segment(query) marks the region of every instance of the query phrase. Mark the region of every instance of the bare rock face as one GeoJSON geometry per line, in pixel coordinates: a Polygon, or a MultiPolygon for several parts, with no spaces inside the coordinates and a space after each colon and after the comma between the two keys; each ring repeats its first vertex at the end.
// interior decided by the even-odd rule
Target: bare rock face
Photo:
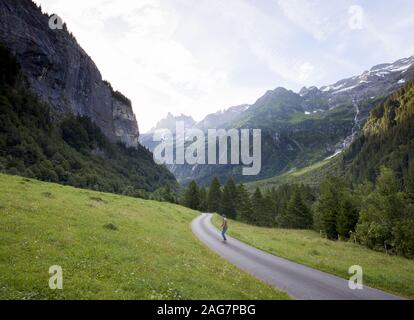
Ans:
{"type": "Polygon", "coordinates": [[[121,142],[130,147],[137,147],[139,135],[138,125],[129,100],[120,93],[114,91],[109,83],[102,80],[101,74],[93,61],[79,45],[74,37],[65,28],[52,30],[49,26],[49,16],[45,14],[30,0],[0,0],[0,43],[9,48],[16,57],[30,83],[32,89],[43,101],[49,103],[58,113],[73,113],[88,117],[97,124],[112,142],[121,142]]]}

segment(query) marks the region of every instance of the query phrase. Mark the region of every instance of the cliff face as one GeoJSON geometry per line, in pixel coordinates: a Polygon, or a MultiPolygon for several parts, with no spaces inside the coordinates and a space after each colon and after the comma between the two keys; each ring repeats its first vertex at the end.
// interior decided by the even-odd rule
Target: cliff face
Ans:
{"type": "Polygon", "coordinates": [[[48,103],[59,113],[73,113],[89,117],[98,125],[109,139],[114,142],[120,141],[131,147],[136,147],[138,143],[139,133],[137,122],[130,101],[118,92],[114,92],[110,84],[102,80],[102,76],[92,60],[79,45],[72,35],[65,28],[61,30],[57,29],[53,30],[49,28],[49,16],[42,13],[31,0],[0,0],[0,42],[11,50],[22,67],[24,73],[28,79],[32,89],[43,101],[48,103]]]}

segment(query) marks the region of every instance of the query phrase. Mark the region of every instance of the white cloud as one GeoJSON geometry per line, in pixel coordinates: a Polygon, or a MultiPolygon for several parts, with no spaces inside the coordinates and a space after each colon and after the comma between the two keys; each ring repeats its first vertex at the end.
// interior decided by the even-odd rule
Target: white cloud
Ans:
{"type": "Polygon", "coordinates": [[[199,120],[206,114],[234,105],[253,102],[268,89],[283,86],[296,90],[305,85],[324,85],[362,71],[374,64],[405,56],[413,48],[410,33],[414,26],[414,20],[411,16],[413,5],[404,0],[396,0],[402,9],[392,16],[375,10],[379,3],[393,7],[398,5],[379,0],[371,5],[364,1],[362,24],[354,24],[358,19],[358,3],[362,0],[265,0],[256,2],[249,0],[199,0],[195,1],[179,0],[37,0],[49,13],[56,12],[61,16],[87,53],[92,57],[106,79],[132,100],[139,124],[143,131],[149,129],[168,112],[189,114],[199,120]]]}
{"type": "MultiPolygon", "coordinates": [[[[217,43],[209,33],[209,28],[213,21],[198,21],[194,23],[200,33],[207,33],[195,42],[183,44],[178,35],[189,16],[160,0],[123,0],[121,5],[115,0],[97,0],[70,2],[63,0],[38,0],[49,13],[56,11],[68,24],[70,30],[74,33],[82,47],[90,54],[100,69],[105,79],[109,80],[115,88],[131,98],[140,126],[144,131],[148,129],[169,111],[177,114],[186,113],[200,119],[207,114],[221,108],[243,103],[252,103],[265,91],[270,87],[276,86],[278,78],[285,82],[279,84],[298,83],[298,76],[292,70],[297,62],[289,57],[285,45],[289,37],[289,32],[282,24],[247,1],[241,0],[232,0],[224,2],[201,1],[197,3],[186,4],[193,13],[201,9],[205,10],[194,19],[204,20],[204,15],[213,14],[224,28],[223,33],[231,40],[217,43]],[[229,80],[230,69],[243,68],[248,61],[234,61],[233,57],[238,55],[234,50],[243,50],[241,43],[249,47],[256,60],[264,64],[274,75],[268,86],[248,88],[239,86],[229,80]],[[205,52],[194,53],[194,48],[206,40],[205,52]]],[[[188,34],[193,30],[183,30],[188,34]]]]}
{"type": "Polygon", "coordinates": [[[306,82],[312,75],[315,70],[315,66],[308,62],[304,62],[299,68],[299,78],[301,82],[306,82]]]}
{"type": "Polygon", "coordinates": [[[225,16],[230,24],[235,26],[234,34],[247,46],[255,56],[255,58],[265,64],[270,71],[272,71],[276,79],[282,80],[284,84],[294,85],[301,85],[302,80],[298,78],[297,68],[298,64],[302,65],[304,62],[297,58],[289,52],[289,39],[293,36],[293,32],[288,28],[278,19],[273,16],[274,12],[264,12],[260,10],[248,1],[231,0],[226,2],[227,5],[221,3],[221,14],[225,16]]]}
{"type": "Polygon", "coordinates": [[[74,33],[82,47],[90,54],[102,72],[103,76],[112,83],[114,87],[118,89],[131,98],[141,127],[146,130],[169,110],[194,114],[194,107],[199,100],[203,100],[203,95],[210,94],[219,88],[226,88],[225,82],[227,77],[226,70],[214,69],[207,65],[202,65],[194,55],[174,38],[178,18],[173,11],[156,0],[132,1],[123,1],[121,6],[118,1],[101,0],[81,1],[75,5],[71,2],[60,0],[42,0],[41,5],[50,12],[55,11],[67,22],[70,30],[74,33]]]}
{"type": "Polygon", "coordinates": [[[341,27],[341,21],[337,21],[338,15],[336,14],[337,8],[341,7],[343,2],[342,0],[330,1],[329,2],[321,0],[278,0],[278,3],[284,14],[287,18],[310,34],[316,39],[321,41],[325,40],[339,28],[341,27]]]}

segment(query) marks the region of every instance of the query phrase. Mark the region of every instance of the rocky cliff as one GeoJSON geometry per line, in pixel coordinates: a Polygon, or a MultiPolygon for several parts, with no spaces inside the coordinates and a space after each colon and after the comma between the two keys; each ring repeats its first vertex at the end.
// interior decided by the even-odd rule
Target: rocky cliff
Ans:
{"type": "Polygon", "coordinates": [[[0,0],[0,43],[9,48],[21,66],[25,75],[28,79],[31,87],[41,100],[48,103],[59,113],[74,113],[88,117],[97,124],[108,138],[113,142],[122,142],[130,147],[136,147],[138,143],[139,133],[137,122],[130,101],[120,93],[113,90],[110,84],[103,80],[98,68],[92,60],[79,45],[74,37],[65,28],[52,30],[49,26],[49,16],[45,14],[30,0],[0,0]]]}

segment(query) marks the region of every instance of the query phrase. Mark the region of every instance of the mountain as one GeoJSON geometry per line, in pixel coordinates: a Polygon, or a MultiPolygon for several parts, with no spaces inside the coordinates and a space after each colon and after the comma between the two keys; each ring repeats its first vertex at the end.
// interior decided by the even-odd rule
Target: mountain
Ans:
{"type": "Polygon", "coordinates": [[[159,166],[154,163],[152,154],[144,147],[138,143],[138,126],[129,100],[120,93],[113,90],[108,82],[103,81],[98,70],[93,62],[80,47],[66,29],[52,31],[48,26],[48,19],[35,4],[28,0],[14,1],[0,0],[0,172],[101,191],[117,193],[133,196],[146,196],[147,191],[151,192],[167,185],[175,186],[176,181],[173,175],[163,166],[159,166]]]}
{"type": "MultiPolygon", "coordinates": [[[[414,56],[391,63],[378,65],[360,75],[338,81],[334,84],[319,88],[315,87],[303,88],[297,93],[280,87],[267,92],[252,105],[247,106],[234,117],[224,122],[220,122],[221,128],[255,128],[262,130],[262,172],[256,177],[245,177],[241,175],[241,167],[228,165],[218,166],[169,166],[171,170],[180,182],[185,182],[194,179],[203,184],[207,184],[213,176],[219,176],[223,182],[230,176],[234,176],[238,181],[252,181],[266,179],[303,168],[343,152],[356,138],[373,108],[414,77],[414,56]]],[[[211,123],[216,128],[213,120],[200,127],[205,131],[211,123]]],[[[215,115],[210,115],[205,118],[216,119],[215,115]]]]}
{"type": "Polygon", "coordinates": [[[159,142],[154,142],[153,137],[154,133],[159,130],[169,130],[171,133],[175,133],[176,127],[177,122],[183,122],[185,129],[193,128],[196,124],[195,120],[191,117],[182,114],[182,115],[178,116],[174,116],[170,113],[168,113],[167,117],[159,121],[155,127],[154,127],[148,132],[140,135],[139,140],[140,143],[145,146],[152,151],[153,151],[159,142]]]}
{"type": "MultiPolygon", "coordinates": [[[[184,115],[174,116],[170,113],[168,113],[167,117],[159,121],[156,126],[152,128],[149,132],[140,135],[139,142],[151,150],[154,150],[158,143],[153,141],[153,135],[156,130],[168,130],[175,134],[177,122],[183,122],[185,129],[197,128],[206,131],[209,129],[216,129],[224,127],[229,123],[230,123],[250,107],[249,105],[241,105],[239,106],[235,106],[228,109],[219,111],[215,113],[207,115],[204,119],[197,123],[192,117],[184,115]]],[[[170,166],[171,170],[174,166],[170,166]]]]}
{"type": "MultiPolygon", "coordinates": [[[[414,55],[413,57],[402,59],[390,64],[384,64],[378,65],[358,76],[342,80],[332,85],[322,87],[319,89],[315,87],[303,88],[297,93],[281,88],[269,91],[254,104],[243,116],[236,120],[233,124],[240,127],[252,127],[256,126],[274,128],[280,125],[282,127],[298,113],[302,113],[309,116],[316,114],[325,112],[345,105],[352,108],[356,108],[354,101],[359,105],[379,97],[383,97],[396,90],[403,84],[414,77],[414,55]]],[[[362,114],[358,115],[363,119],[367,117],[369,113],[369,102],[368,105],[362,105],[362,107],[368,107],[359,110],[362,114]]]]}
{"type": "Polygon", "coordinates": [[[272,91],[267,91],[264,96],[263,96],[245,112],[230,123],[232,127],[241,128],[272,128],[283,127],[293,114],[299,112],[303,113],[305,108],[304,106],[302,97],[296,93],[281,87],[279,87],[272,91]]]}
{"type": "Polygon", "coordinates": [[[414,57],[401,59],[393,63],[378,65],[358,76],[339,81],[333,85],[323,87],[319,90],[331,98],[331,106],[336,104],[350,97],[360,98],[377,96],[382,92],[391,92],[399,88],[401,85],[414,76],[414,70],[412,66],[414,61],[414,57]]]}
{"type": "Polygon", "coordinates": [[[207,115],[204,119],[196,124],[195,127],[205,131],[209,129],[214,129],[225,128],[227,124],[231,123],[233,121],[237,118],[243,113],[250,108],[250,105],[241,105],[237,106],[231,107],[225,110],[219,111],[215,113],[207,115]]]}
{"type": "Polygon", "coordinates": [[[373,181],[378,176],[381,166],[385,165],[393,169],[402,182],[406,176],[411,160],[414,159],[414,82],[410,81],[397,91],[391,95],[382,103],[373,109],[363,129],[361,134],[344,154],[343,161],[343,166],[350,176],[353,181],[362,182],[366,180],[373,181]]]}
{"type": "Polygon", "coordinates": [[[97,124],[106,136],[113,142],[120,141],[130,147],[137,147],[139,134],[136,118],[133,112],[130,100],[123,96],[120,92],[114,91],[109,83],[102,80],[101,74],[93,61],[79,45],[73,35],[68,32],[65,24],[62,30],[57,29],[53,30],[49,27],[49,16],[42,13],[38,7],[30,0],[0,0],[0,43],[9,48],[21,66],[24,74],[28,80],[32,89],[42,102],[48,103],[60,114],[73,113],[88,117],[97,124]]]}
{"type": "Polygon", "coordinates": [[[176,122],[183,122],[186,129],[194,127],[196,123],[194,119],[192,117],[181,114],[180,116],[174,116],[170,113],[169,112],[166,118],[159,121],[156,126],[149,131],[151,134],[158,130],[169,130],[173,132],[176,130],[176,122]]]}

